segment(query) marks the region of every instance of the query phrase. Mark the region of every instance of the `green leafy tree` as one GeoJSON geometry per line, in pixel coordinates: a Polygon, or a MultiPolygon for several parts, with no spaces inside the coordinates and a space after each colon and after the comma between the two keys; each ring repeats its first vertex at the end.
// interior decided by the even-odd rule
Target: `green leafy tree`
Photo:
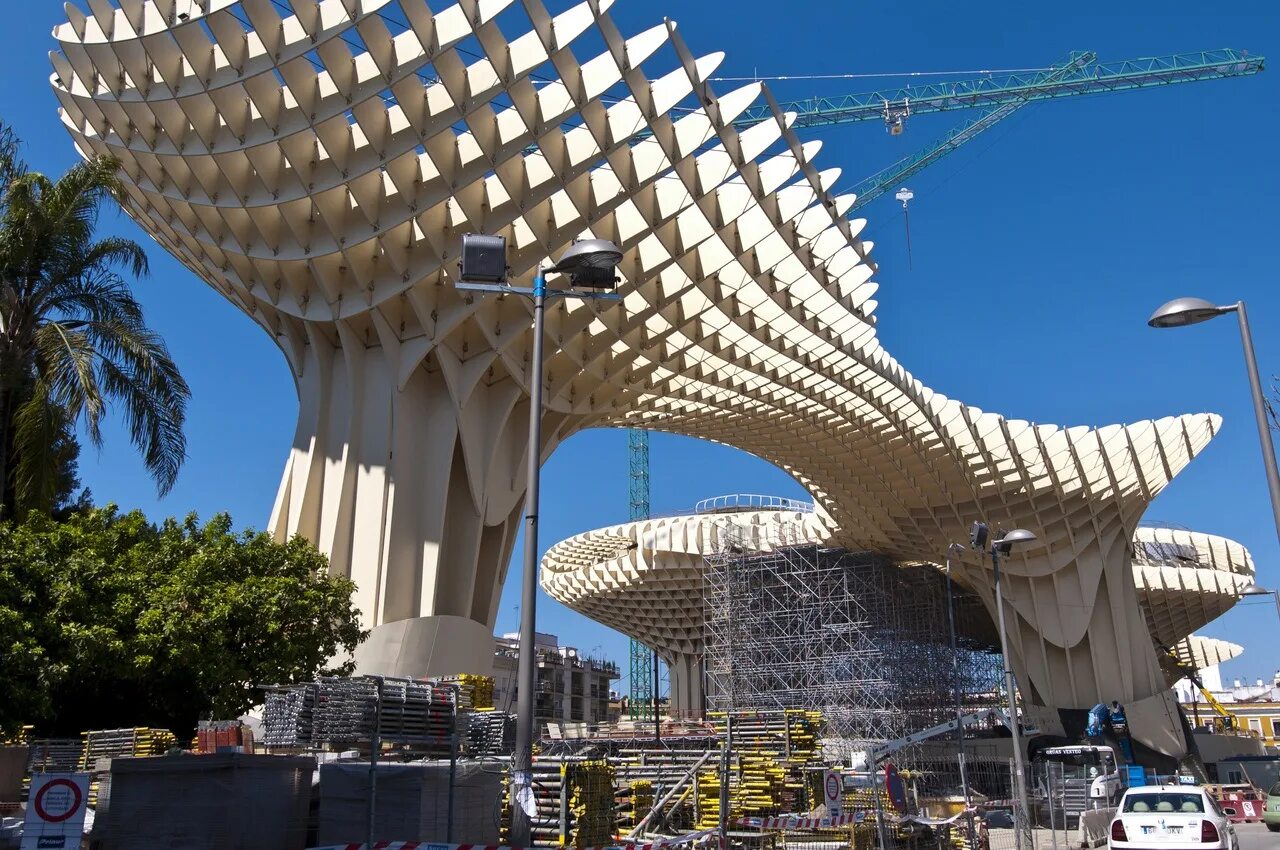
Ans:
{"type": "Polygon", "coordinates": [[[27,169],[18,155],[17,141],[10,130],[0,127],[0,482],[5,516],[14,516],[15,509],[36,508],[47,511],[57,506],[60,477],[58,445],[78,423],[96,446],[102,445],[101,423],[109,401],[118,402],[131,436],[162,495],[172,487],[185,456],[184,420],[189,390],[163,341],[147,326],[120,268],[137,277],[147,274],[147,258],[138,243],[119,237],[96,238],[99,211],[125,199],[118,161],[102,155],[75,165],[56,180],[27,169]]]}
{"type": "Polygon", "coordinates": [[[48,733],[76,734],[86,729],[153,724],[186,735],[201,717],[232,718],[262,699],[254,685],[305,681],[322,672],[349,672],[349,665],[332,665],[331,658],[350,652],[363,636],[351,599],[353,582],[328,575],[326,558],[301,536],[280,544],[263,533],[232,533],[230,519],[222,513],[201,526],[194,516],[154,526],[139,512],[121,514],[112,507],[77,511],[61,522],[33,511],[24,522],[0,522],[0,679],[6,683],[6,699],[0,701],[0,727],[31,723],[48,733]]]}

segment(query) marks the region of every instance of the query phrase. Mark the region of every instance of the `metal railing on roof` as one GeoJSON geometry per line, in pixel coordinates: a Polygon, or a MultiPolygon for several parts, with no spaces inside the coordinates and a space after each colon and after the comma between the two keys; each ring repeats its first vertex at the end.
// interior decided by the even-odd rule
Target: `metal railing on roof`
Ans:
{"type": "Polygon", "coordinates": [[[811,513],[814,509],[813,503],[789,498],[754,494],[729,494],[702,500],[696,503],[694,510],[695,514],[722,513],[761,510],[792,511],[802,513],[811,513]]]}

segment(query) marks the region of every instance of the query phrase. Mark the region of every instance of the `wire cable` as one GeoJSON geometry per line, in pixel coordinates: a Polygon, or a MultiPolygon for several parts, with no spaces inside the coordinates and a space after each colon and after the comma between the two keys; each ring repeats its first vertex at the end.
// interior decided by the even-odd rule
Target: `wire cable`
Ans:
{"type": "Polygon", "coordinates": [[[726,82],[757,81],[829,80],[850,79],[887,78],[945,76],[988,75],[1052,71],[1054,67],[1036,67],[1034,68],[982,69],[954,71],[930,71],[832,74],[735,76],[711,77],[710,81],[726,82]]]}

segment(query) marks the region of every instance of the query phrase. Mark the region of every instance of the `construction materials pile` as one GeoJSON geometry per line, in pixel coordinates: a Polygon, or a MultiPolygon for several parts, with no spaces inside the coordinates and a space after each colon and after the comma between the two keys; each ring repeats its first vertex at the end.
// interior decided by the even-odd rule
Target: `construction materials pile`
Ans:
{"type": "Polygon", "coordinates": [[[615,813],[614,768],[605,761],[562,762],[561,769],[562,780],[567,786],[567,821],[563,845],[579,848],[600,846],[610,844],[613,838],[615,813]]]}
{"type": "Polygon", "coordinates": [[[475,710],[492,709],[494,705],[494,681],[493,677],[470,674],[461,674],[441,677],[437,680],[437,684],[452,686],[457,690],[459,702],[459,710],[475,710]]]}
{"type": "Polygon", "coordinates": [[[203,754],[209,754],[221,751],[253,752],[254,737],[252,730],[238,720],[228,721],[199,721],[194,751],[203,754]]]}
{"type": "Polygon", "coordinates": [[[100,794],[104,796],[107,792],[105,788],[113,759],[137,758],[163,755],[177,746],[176,736],[168,730],[145,727],[135,727],[107,730],[95,730],[82,733],[84,741],[78,770],[90,773],[89,800],[90,807],[97,807],[100,794]]]}
{"type": "Polygon", "coordinates": [[[451,687],[405,678],[360,677],[356,678],[323,677],[319,681],[268,691],[263,712],[264,740],[267,746],[295,748],[371,741],[376,736],[383,742],[403,744],[427,755],[449,756],[451,750],[455,723],[456,691],[451,687]]]}
{"type": "Polygon", "coordinates": [[[288,688],[269,690],[265,696],[263,714],[263,741],[266,746],[274,748],[294,748],[310,746],[313,739],[313,717],[318,689],[318,685],[309,683],[288,688]]]}
{"type": "MultiPolygon", "coordinates": [[[[805,783],[805,768],[818,763],[820,733],[822,718],[820,712],[800,709],[733,711],[731,732],[726,712],[711,712],[708,719],[719,734],[731,738],[734,758],[729,775],[729,805],[731,818],[758,817],[805,811],[812,807],[811,795],[805,783]]],[[[715,768],[702,773],[698,826],[707,829],[718,824],[720,776],[715,768]]]]}
{"type": "Polygon", "coordinates": [[[467,753],[475,757],[486,757],[512,754],[515,744],[515,715],[486,709],[474,712],[468,718],[467,753]]]}
{"type": "Polygon", "coordinates": [[[84,743],[80,763],[80,770],[93,770],[101,759],[163,755],[178,745],[176,736],[168,730],[145,727],[89,731],[82,733],[84,743]]]}

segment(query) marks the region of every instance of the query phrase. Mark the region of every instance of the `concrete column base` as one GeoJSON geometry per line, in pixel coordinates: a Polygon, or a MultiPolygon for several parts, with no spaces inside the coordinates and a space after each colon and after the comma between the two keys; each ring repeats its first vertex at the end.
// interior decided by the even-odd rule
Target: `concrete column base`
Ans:
{"type": "Polygon", "coordinates": [[[365,642],[358,646],[354,654],[357,675],[383,675],[415,678],[466,673],[491,676],[494,660],[495,641],[487,626],[466,618],[449,614],[399,620],[375,627],[365,642]]]}
{"type": "Polygon", "coordinates": [[[698,654],[688,654],[682,653],[673,656],[668,662],[670,677],[669,707],[673,717],[692,719],[703,717],[705,704],[703,680],[702,655],[698,654]]]}

